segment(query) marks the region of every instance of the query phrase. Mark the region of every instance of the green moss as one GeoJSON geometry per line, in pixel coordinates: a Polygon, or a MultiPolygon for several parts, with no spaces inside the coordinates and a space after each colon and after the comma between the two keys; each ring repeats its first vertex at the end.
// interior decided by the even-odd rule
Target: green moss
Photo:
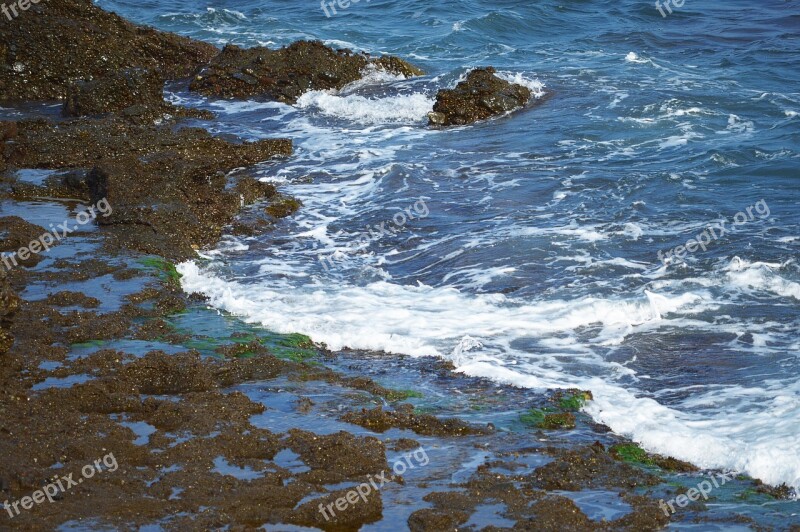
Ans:
{"type": "Polygon", "coordinates": [[[586,392],[579,391],[575,392],[571,392],[562,396],[558,402],[560,409],[573,412],[579,411],[586,403],[590,398],[586,392]]]}
{"type": "Polygon", "coordinates": [[[294,361],[295,362],[305,362],[315,357],[316,353],[315,351],[306,349],[295,349],[280,347],[272,347],[270,350],[275,356],[281,359],[294,361]]]}
{"type": "Polygon", "coordinates": [[[255,342],[263,343],[265,341],[260,337],[253,333],[247,333],[249,334],[233,335],[228,338],[232,342],[241,344],[245,344],[255,342]]]}
{"type": "Polygon", "coordinates": [[[622,461],[636,463],[653,466],[657,465],[655,460],[644,450],[635,443],[630,443],[628,444],[621,444],[615,445],[610,448],[610,452],[613,456],[622,461]]]}
{"type": "Polygon", "coordinates": [[[386,399],[391,402],[398,401],[406,400],[410,398],[422,398],[425,396],[421,393],[413,390],[390,390],[390,392],[386,395],[386,399]]]}
{"type": "Polygon", "coordinates": [[[742,491],[736,494],[736,498],[744,500],[750,500],[757,497],[761,496],[755,489],[747,488],[742,491]]]}
{"type": "Polygon", "coordinates": [[[202,352],[209,351],[213,351],[220,346],[220,342],[215,339],[211,338],[192,338],[180,343],[182,345],[190,349],[194,349],[202,352]]]}
{"type": "Polygon", "coordinates": [[[568,429],[575,428],[575,418],[573,414],[569,412],[555,412],[551,409],[540,409],[532,408],[526,413],[521,415],[520,420],[525,424],[537,428],[548,430],[568,429]]]}
{"type": "Polygon", "coordinates": [[[176,269],[175,265],[159,257],[149,257],[138,260],[144,266],[158,271],[160,279],[176,284],[180,284],[180,280],[182,276],[176,269]]]}
{"type": "Polygon", "coordinates": [[[287,335],[278,341],[278,345],[295,348],[308,349],[313,348],[314,344],[311,339],[307,336],[302,334],[296,333],[291,334],[287,335]]]}
{"type": "Polygon", "coordinates": [[[538,427],[541,422],[543,422],[545,417],[550,410],[551,409],[542,409],[530,408],[528,412],[520,416],[520,421],[529,426],[538,427]]]}
{"type": "Polygon", "coordinates": [[[541,425],[541,428],[549,430],[564,429],[571,429],[575,428],[576,424],[575,418],[573,414],[568,412],[563,413],[553,414],[547,415],[541,425]]]}
{"type": "Polygon", "coordinates": [[[610,455],[618,460],[650,466],[654,466],[666,471],[685,473],[696,472],[700,470],[697,467],[690,463],[656,454],[649,453],[644,450],[635,443],[613,445],[609,450],[610,455]]]}

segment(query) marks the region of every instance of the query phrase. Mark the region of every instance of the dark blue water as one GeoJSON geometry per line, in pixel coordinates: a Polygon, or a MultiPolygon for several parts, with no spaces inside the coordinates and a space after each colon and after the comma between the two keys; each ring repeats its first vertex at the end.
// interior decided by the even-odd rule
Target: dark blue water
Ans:
{"type": "Polygon", "coordinates": [[[318,38],[333,46],[400,55],[427,70],[423,78],[403,80],[376,73],[338,93],[310,93],[294,106],[261,102],[218,102],[188,94],[180,83],[168,89],[169,98],[220,112],[214,129],[251,138],[289,136],[295,140],[296,156],[260,172],[303,200],[306,208],[271,233],[244,241],[228,240],[201,260],[183,267],[186,287],[206,291],[215,305],[282,332],[302,331],[334,348],[350,347],[451,358],[462,371],[530,387],[581,386],[595,392],[588,413],[650,449],[708,466],[736,469],[771,482],[800,486],[800,459],[796,450],[800,412],[800,268],[796,258],[800,243],[800,91],[800,1],[688,1],[664,18],[652,2],[544,1],[532,6],[520,1],[360,2],[327,18],[319,4],[232,0],[204,3],[102,1],[98,4],[139,22],[221,44],[281,46],[300,38],[318,38]],[[542,99],[524,111],[474,126],[434,132],[425,126],[436,89],[453,86],[470,68],[493,64],[503,76],[531,86],[542,99]],[[679,260],[659,258],[688,242],[691,250],[679,260]]]}

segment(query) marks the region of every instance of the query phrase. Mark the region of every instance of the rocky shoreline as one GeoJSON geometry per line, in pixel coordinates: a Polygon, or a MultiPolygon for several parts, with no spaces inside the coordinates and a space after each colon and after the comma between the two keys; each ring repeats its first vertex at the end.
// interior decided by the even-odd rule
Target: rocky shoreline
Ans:
{"type": "MultiPolygon", "coordinates": [[[[52,529],[62,525],[132,529],[151,524],[167,529],[249,528],[355,530],[370,522],[391,529],[653,530],[675,521],[749,525],[753,519],[735,514],[707,515],[702,499],[671,515],[661,501],[679,496],[700,480],[701,471],[677,460],[649,455],[579,412],[591,392],[576,390],[542,395],[461,375],[439,359],[386,358],[374,353],[330,352],[301,335],[275,335],[209,309],[198,294],[184,294],[174,264],[217,242],[223,234],[260,234],[302,207],[297,200],[249,175],[247,169],[293,153],[289,139],[251,141],[213,136],[204,126],[215,117],[206,111],[178,107],[163,101],[163,83],[172,80],[209,97],[264,98],[292,104],[306,90],[340,88],[360,77],[365,68],[379,68],[408,77],[422,72],[398,57],[376,58],[302,41],[278,51],[214,46],[130,23],[83,0],[47,0],[0,28],[0,105],[20,118],[0,120],[0,251],[17,262],[0,268],[0,491],[0,529],[52,529]],[[83,482],[39,502],[34,494],[70,475],[83,482]],[[606,510],[592,511],[580,494],[608,501],[606,510]],[[113,455],[118,468],[104,468],[96,460],[113,455]],[[351,493],[369,480],[373,488],[357,499],[351,493]],[[408,383],[397,388],[399,365],[408,383]]],[[[472,73],[455,90],[441,91],[432,125],[464,125],[525,106],[531,92],[495,77],[492,69],[472,73]]],[[[742,477],[730,483],[760,501],[788,497],[788,492],[742,477]]]]}

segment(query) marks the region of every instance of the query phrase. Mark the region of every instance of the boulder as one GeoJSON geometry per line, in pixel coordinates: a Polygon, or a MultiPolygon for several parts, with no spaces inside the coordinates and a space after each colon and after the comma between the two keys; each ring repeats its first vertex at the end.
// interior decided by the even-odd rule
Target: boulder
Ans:
{"type": "Polygon", "coordinates": [[[475,69],[469,73],[466,79],[458,84],[455,89],[443,89],[438,92],[433,111],[428,115],[430,125],[437,126],[449,126],[469,124],[495,116],[502,115],[524,106],[528,103],[532,95],[530,89],[521,85],[508,82],[496,76],[494,67],[475,69]]]}

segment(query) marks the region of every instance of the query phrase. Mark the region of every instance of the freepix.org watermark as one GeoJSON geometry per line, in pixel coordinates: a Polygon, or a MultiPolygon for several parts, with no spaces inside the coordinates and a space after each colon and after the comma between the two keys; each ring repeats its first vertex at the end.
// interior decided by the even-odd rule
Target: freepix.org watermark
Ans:
{"type": "MultiPolygon", "coordinates": [[[[358,4],[361,0],[321,0],[321,8],[327,17],[329,18],[333,15],[337,14],[336,6],[343,10],[348,9],[352,5],[358,4]]],[[[371,0],[365,0],[366,4],[371,0]]]]}
{"type": "Polygon", "coordinates": [[[734,232],[740,226],[756,220],[753,210],[761,221],[769,217],[771,213],[767,202],[763,199],[734,215],[731,226],[728,226],[730,220],[723,220],[713,225],[707,226],[704,231],[694,238],[687,241],[685,245],[678,246],[665,252],[661,250],[657,254],[662,263],[666,266],[674,262],[683,262],[688,253],[693,253],[700,249],[705,252],[710,244],[730,232],[734,232]]]}
{"type": "Polygon", "coordinates": [[[22,11],[26,11],[33,5],[40,3],[41,0],[18,0],[9,4],[4,3],[0,5],[0,9],[9,21],[13,21],[22,11]]]}
{"type": "MultiPolygon", "coordinates": [[[[387,471],[383,471],[377,476],[368,475],[368,481],[357,486],[335,501],[325,506],[321,502],[319,505],[319,511],[327,521],[336,516],[335,507],[337,511],[342,512],[356,504],[361,500],[366,504],[367,498],[373,491],[378,492],[388,480],[386,476],[387,471]],[[379,485],[375,482],[380,480],[379,485]]],[[[403,475],[407,470],[425,466],[429,463],[429,458],[424,448],[421,447],[412,453],[406,453],[399,459],[394,462],[392,469],[396,475],[403,475]]]]}
{"type": "Polygon", "coordinates": [[[396,235],[405,228],[406,224],[410,221],[427,217],[430,213],[429,209],[423,198],[420,198],[414,205],[396,213],[390,221],[381,223],[367,228],[367,230],[351,240],[347,247],[348,249],[344,251],[339,250],[325,256],[319,255],[318,260],[326,271],[335,267],[335,261],[344,259],[347,254],[357,251],[367,246],[372,242],[380,240],[384,235],[396,235]]]}
{"type": "Polygon", "coordinates": [[[109,472],[115,472],[119,467],[116,459],[112,453],[108,453],[104,457],[84,466],[81,470],[81,477],[74,479],[74,473],[63,476],[46,485],[42,489],[35,491],[29,496],[25,496],[18,500],[11,502],[7,500],[3,503],[3,507],[12,519],[20,514],[21,510],[31,510],[35,505],[42,504],[46,500],[53,504],[59,495],[93,477],[98,473],[109,472]]]}
{"type": "Polygon", "coordinates": [[[664,9],[665,8],[668,13],[672,15],[672,4],[677,8],[682,8],[684,5],[686,0],[665,0],[662,6],[661,0],[656,0],[655,6],[664,19],[668,16],[664,9]]]}
{"type": "Polygon", "coordinates": [[[706,500],[708,500],[710,492],[714,489],[722,486],[734,478],[735,473],[717,473],[719,474],[709,476],[709,480],[704,480],[698,484],[696,488],[690,488],[687,492],[665,502],[663,499],[659,501],[659,506],[667,517],[676,512],[675,504],[681,508],[686,507],[690,501],[697,501],[701,496],[706,500]]]}
{"type": "Polygon", "coordinates": [[[95,204],[90,206],[76,215],[75,219],[76,225],[70,226],[69,219],[58,226],[50,225],[51,232],[47,232],[43,234],[36,239],[31,241],[27,246],[21,248],[14,253],[9,254],[5,253],[0,253],[0,263],[9,271],[14,267],[18,266],[18,260],[24,261],[28,259],[33,255],[48,251],[55,244],[76,230],[78,227],[96,219],[98,214],[102,214],[103,217],[107,217],[113,213],[111,206],[105,197],[95,204]]]}

